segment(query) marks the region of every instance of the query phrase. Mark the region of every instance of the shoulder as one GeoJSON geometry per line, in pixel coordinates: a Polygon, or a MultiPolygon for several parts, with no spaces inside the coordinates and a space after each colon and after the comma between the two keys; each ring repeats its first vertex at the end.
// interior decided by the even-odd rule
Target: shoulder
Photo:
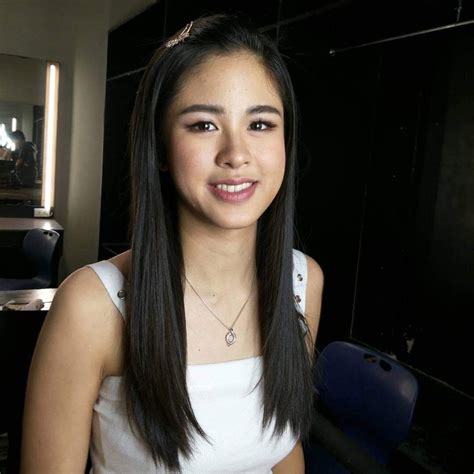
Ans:
{"type": "Polygon", "coordinates": [[[307,264],[307,280],[306,293],[305,316],[314,342],[316,340],[319,324],[322,300],[322,296],[324,283],[324,274],[318,262],[310,256],[303,254],[307,264]]]}
{"type": "Polygon", "coordinates": [[[71,273],[60,285],[57,290],[47,315],[46,328],[55,333],[61,334],[64,338],[74,344],[86,344],[99,360],[105,376],[116,371],[117,365],[117,341],[121,340],[123,321],[98,276],[90,267],[84,266],[71,273]]]}
{"type": "Polygon", "coordinates": [[[69,275],[58,288],[39,335],[31,362],[25,396],[25,406],[23,419],[22,458],[22,472],[79,472],[79,466],[84,467],[89,446],[93,409],[102,382],[107,373],[107,362],[113,354],[114,346],[113,321],[120,318],[114,318],[100,283],[90,267],[82,267],[69,275]]]}
{"type": "Polygon", "coordinates": [[[131,262],[131,249],[130,249],[117,255],[107,260],[114,264],[120,271],[126,279],[128,279],[130,266],[131,262]]]}
{"type": "Polygon", "coordinates": [[[297,249],[293,249],[293,254],[295,259],[295,263],[300,270],[306,267],[307,281],[307,290],[312,291],[317,291],[318,289],[322,289],[324,280],[323,272],[320,266],[316,260],[297,249]]]}
{"type": "Polygon", "coordinates": [[[108,296],[106,291],[97,275],[91,268],[84,266],[73,272],[59,285],[52,302],[47,318],[50,324],[55,324],[63,326],[73,328],[78,337],[88,337],[101,338],[102,328],[107,322],[113,309],[113,305],[108,296]]]}
{"type": "Polygon", "coordinates": [[[23,151],[26,152],[36,152],[36,146],[31,142],[25,142],[25,143],[23,146],[23,151]]]}
{"type": "Polygon", "coordinates": [[[60,303],[63,305],[84,309],[93,307],[99,309],[107,305],[106,293],[96,273],[89,266],[83,266],[73,272],[65,278],[59,286],[56,292],[52,304],[56,304],[60,303]]]}
{"type": "Polygon", "coordinates": [[[306,299],[306,312],[309,316],[314,315],[315,312],[319,311],[321,304],[321,300],[324,282],[324,274],[319,264],[312,257],[305,255],[307,266],[307,276],[306,299]]]}
{"type": "Polygon", "coordinates": [[[308,285],[309,289],[315,291],[322,290],[324,281],[324,275],[322,270],[318,262],[308,255],[304,254],[306,259],[308,272],[308,285]]]}

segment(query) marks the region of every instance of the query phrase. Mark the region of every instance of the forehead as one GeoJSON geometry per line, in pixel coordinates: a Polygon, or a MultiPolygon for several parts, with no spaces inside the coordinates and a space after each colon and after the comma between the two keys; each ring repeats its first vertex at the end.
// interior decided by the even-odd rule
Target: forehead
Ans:
{"type": "Polygon", "coordinates": [[[242,109],[254,104],[269,104],[283,109],[281,98],[276,83],[259,59],[252,54],[240,52],[228,55],[213,55],[204,62],[190,70],[183,80],[174,101],[174,105],[179,106],[193,102],[226,104],[234,108],[239,105],[242,109]]]}

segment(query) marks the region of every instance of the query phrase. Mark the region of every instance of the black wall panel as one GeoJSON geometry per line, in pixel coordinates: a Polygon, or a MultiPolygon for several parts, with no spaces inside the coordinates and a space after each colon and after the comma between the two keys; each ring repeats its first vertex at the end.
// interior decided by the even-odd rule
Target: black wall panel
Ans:
{"type": "Polygon", "coordinates": [[[297,229],[304,251],[318,260],[326,276],[318,344],[320,349],[333,339],[352,338],[389,353],[414,368],[421,387],[416,423],[425,428],[413,435],[412,445],[426,445],[436,462],[434,468],[458,473],[468,465],[466,435],[472,416],[472,379],[469,368],[471,339],[467,324],[474,309],[474,253],[472,249],[474,186],[473,144],[474,116],[474,26],[465,26],[360,48],[352,46],[474,18],[474,5],[456,0],[378,1],[373,0],[236,2],[204,1],[200,3],[164,0],[110,33],[106,107],[100,252],[101,259],[127,248],[129,190],[127,144],[130,115],[143,68],[163,39],[201,14],[216,11],[241,11],[278,41],[293,79],[301,117],[298,163],[297,229]],[[349,48],[332,55],[328,51],[349,48]]]}
{"type": "Polygon", "coordinates": [[[248,17],[257,27],[265,27],[277,24],[278,14],[278,0],[271,0],[263,2],[257,2],[250,0],[241,0],[237,2],[223,2],[219,0],[203,0],[199,2],[187,2],[182,0],[167,3],[166,20],[166,36],[171,35],[183,28],[188,22],[204,14],[221,13],[221,12],[238,13],[248,17]]]}

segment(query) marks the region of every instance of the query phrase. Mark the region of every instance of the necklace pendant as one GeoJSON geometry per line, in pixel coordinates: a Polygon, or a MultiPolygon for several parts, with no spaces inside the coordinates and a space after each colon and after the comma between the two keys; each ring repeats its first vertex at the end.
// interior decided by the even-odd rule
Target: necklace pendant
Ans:
{"type": "Polygon", "coordinates": [[[225,337],[226,342],[228,346],[229,346],[235,343],[237,338],[237,337],[233,329],[231,327],[225,337]]]}

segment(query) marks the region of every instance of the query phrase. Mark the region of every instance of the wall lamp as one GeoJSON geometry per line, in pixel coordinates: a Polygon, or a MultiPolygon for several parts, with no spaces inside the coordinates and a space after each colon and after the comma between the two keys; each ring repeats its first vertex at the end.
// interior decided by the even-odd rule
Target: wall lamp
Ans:
{"type": "Polygon", "coordinates": [[[59,74],[60,70],[58,62],[52,62],[48,61],[47,66],[45,108],[44,138],[43,147],[43,163],[41,207],[34,210],[34,217],[52,217],[54,206],[54,191],[56,160],[57,129],[58,107],[59,74]]]}

